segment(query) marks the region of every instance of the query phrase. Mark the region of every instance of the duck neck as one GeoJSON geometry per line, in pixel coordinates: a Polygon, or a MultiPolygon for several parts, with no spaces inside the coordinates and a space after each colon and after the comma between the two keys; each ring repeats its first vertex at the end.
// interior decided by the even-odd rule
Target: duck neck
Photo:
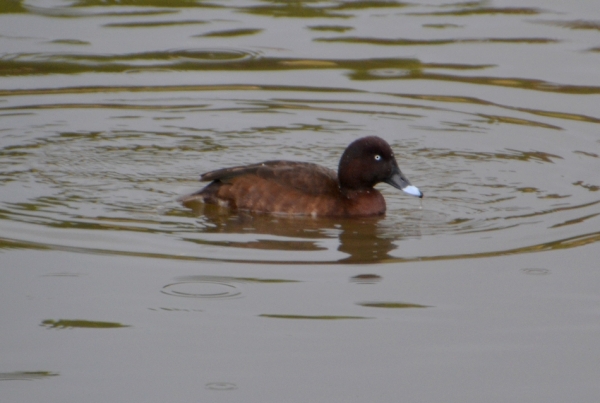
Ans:
{"type": "Polygon", "coordinates": [[[380,215],[385,213],[386,209],[386,204],[383,195],[377,190],[373,188],[368,188],[364,189],[340,189],[346,200],[346,207],[347,215],[352,216],[361,216],[380,215]]]}

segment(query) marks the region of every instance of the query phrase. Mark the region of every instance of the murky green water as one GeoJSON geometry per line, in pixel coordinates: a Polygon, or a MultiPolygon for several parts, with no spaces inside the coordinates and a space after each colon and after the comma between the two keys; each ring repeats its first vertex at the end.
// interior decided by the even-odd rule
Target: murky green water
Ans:
{"type": "Polygon", "coordinates": [[[1,325],[0,397],[3,402],[38,401],[307,401],[594,402],[598,401],[600,314],[600,130],[600,10],[595,2],[524,2],[266,1],[135,0],[125,1],[8,1],[0,2],[0,271],[1,325]],[[178,204],[177,198],[200,188],[199,174],[213,169],[277,158],[308,161],[335,168],[343,150],[355,138],[378,134],[392,145],[404,173],[426,194],[422,202],[381,184],[389,208],[385,217],[362,219],[317,219],[228,212],[210,207],[191,211],[178,204]]]}

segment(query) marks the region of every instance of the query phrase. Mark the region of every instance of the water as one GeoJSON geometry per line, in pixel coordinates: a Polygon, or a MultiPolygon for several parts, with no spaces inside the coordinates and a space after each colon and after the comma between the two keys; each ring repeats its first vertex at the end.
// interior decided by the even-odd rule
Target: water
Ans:
{"type": "Polygon", "coordinates": [[[0,5],[0,266],[1,326],[0,396],[3,402],[84,400],[89,401],[384,401],[598,402],[600,366],[599,222],[600,218],[599,57],[600,14],[594,1],[451,3],[226,1],[72,1],[8,1],[0,5]],[[422,201],[380,184],[388,205],[387,216],[361,219],[318,219],[229,212],[210,206],[188,211],[176,199],[200,188],[199,174],[213,169],[276,158],[309,161],[336,168],[340,154],[353,139],[378,134],[392,145],[404,174],[426,194],[422,201]]]}

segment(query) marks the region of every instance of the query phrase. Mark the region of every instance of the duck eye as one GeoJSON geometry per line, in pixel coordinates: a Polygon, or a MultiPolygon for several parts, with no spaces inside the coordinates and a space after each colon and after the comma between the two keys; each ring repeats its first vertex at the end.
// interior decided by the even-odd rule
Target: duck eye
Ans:
{"type": "Polygon", "coordinates": [[[374,158],[376,161],[380,161],[381,160],[381,156],[379,155],[375,155],[374,158]]]}

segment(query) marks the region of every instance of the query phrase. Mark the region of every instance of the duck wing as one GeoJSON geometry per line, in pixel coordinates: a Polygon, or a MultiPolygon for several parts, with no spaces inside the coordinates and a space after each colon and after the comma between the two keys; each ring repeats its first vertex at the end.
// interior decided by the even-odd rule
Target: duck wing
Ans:
{"type": "Polygon", "coordinates": [[[253,176],[275,183],[284,188],[291,188],[302,192],[306,194],[326,194],[339,189],[337,174],[332,170],[317,164],[302,162],[275,160],[255,164],[221,169],[205,173],[200,178],[201,181],[219,181],[225,183],[232,183],[239,178],[253,176]]]}

